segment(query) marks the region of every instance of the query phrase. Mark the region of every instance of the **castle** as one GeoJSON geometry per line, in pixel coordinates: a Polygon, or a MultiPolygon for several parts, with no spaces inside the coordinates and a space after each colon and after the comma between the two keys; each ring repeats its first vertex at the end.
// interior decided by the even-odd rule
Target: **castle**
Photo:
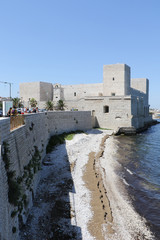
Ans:
{"type": "Polygon", "coordinates": [[[131,79],[130,74],[130,67],[125,64],[114,64],[110,65],[104,65],[103,70],[103,83],[91,84],[67,85],[62,85],[58,83],[55,84],[44,82],[20,83],[20,96],[22,101],[26,107],[29,107],[29,102],[30,98],[34,98],[37,100],[39,108],[44,108],[46,101],[51,100],[56,105],[57,101],[61,99],[65,102],[66,110],[76,109],[82,111],[91,111],[92,119],[92,126],[95,127],[108,128],[116,130],[119,128],[130,128],[139,129],[144,127],[148,122],[152,121],[151,117],[149,114],[149,105],[148,101],[149,95],[149,82],[147,78],[131,79]]]}

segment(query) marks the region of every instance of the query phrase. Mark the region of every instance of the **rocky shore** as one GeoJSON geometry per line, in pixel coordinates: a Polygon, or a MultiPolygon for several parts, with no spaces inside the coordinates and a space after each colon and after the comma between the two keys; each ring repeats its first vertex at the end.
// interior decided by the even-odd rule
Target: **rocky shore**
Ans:
{"type": "Polygon", "coordinates": [[[113,160],[116,149],[113,137],[109,137],[113,131],[105,130],[92,130],[86,133],[76,134],[73,140],[67,140],[65,144],[57,146],[52,153],[48,154],[44,160],[42,168],[41,180],[34,201],[34,205],[31,211],[26,225],[21,227],[20,240],[34,240],[38,239],[45,240],[61,240],[65,239],[76,240],[90,240],[94,239],[101,240],[105,239],[120,240],[144,240],[154,239],[147,228],[144,220],[135,212],[127,198],[123,196],[123,192],[119,191],[121,187],[116,176],[114,169],[115,162],[113,160]]]}

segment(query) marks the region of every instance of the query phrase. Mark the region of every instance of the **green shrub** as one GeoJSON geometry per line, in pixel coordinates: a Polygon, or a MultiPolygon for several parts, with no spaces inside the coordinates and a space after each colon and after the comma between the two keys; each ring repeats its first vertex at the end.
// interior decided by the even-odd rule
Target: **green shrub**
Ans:
{"type": "Polygon", "coordinates": [[[9,151],[10,153],[9,148],[9,144],[8,143],[4,141],[3,144],[2,158],[4,162],[6,171],[9,170],[10,164],[9,151]]]}
{"type": "Polygon", "coordinates": [[[15,228],[17,227],[13,227],[12,230],[13,233],[15,233],[17,229],[15,228]]]}
{"type": "Polygon", "coordinates": [[[17,212],[16,210],[15,210],[11,212],[11,216],[12,218],[16,216],[17,212]]]}
{"type": "Polygon", "coordinates": [[[18,201],[21,195],[21,188],[19,184],[18,185],[17,181],[12,178],[10,178],[9,180],[8,178],[8,183],[9,187],[8,196],[9,202],[15,206],[17,206],[18,201]]]}
{"type": "Polygon", "coordinates": [[[64,140],[72,140],[75,134],[77,133],[81,133],[84,132],[79,130],[77,131],[73,131],[69,133],[64,132],[63,134],[51,136],[51,137],[46,148],[46,153],[50,153],[54,148],[57,144],[62,144],[66,141],[64,140]]]}
{"type": "Polygon", "coordinates": [[[15,175],[15,171],[11,171],[9,170],[10,164],[9,150],[8,143],[7,144],[4,140],[3,145],[3,150],[2,157],[5,164],[6,174],[7,172],[8,188],[8,197],[9,203],[13,204],[13,205],[17,206],[17,203],[21,195],[21,190],[20,186],[17,181],[15,175]]]}

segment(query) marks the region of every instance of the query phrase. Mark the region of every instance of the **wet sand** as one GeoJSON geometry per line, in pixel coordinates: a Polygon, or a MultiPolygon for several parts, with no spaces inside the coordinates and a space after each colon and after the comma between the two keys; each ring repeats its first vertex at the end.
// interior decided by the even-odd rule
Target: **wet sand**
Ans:
{"type": "Polygon", "coordinates": [[[104,235],[102,230],[105,225],[107,231],[109,235],[114,233],[114,231],[112,228],[113,218],[109,200],[107,196],[107,192],[104,186],[100,170],[98,164],[99,158],[102,157],[104,149],[104,144],[105,140],[109,137],[108,136],[107,134],[102,140],[100,147],[100,149],[98,153],[92,152],[89,154],[89,158],[88,162],[86,166],[86,170],[83,179],[85,183],[87,188],[91,191],[91,207],[93,212],[93,216],[91,220],[89,221],[88,228],[91,234],[91,235],[95,237],[95,239],[104,239],[104,235]]]}

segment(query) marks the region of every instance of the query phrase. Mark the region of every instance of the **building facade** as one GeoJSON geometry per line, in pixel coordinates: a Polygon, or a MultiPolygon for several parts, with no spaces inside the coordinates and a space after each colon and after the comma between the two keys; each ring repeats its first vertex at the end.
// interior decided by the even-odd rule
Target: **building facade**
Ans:
{"type": "Polygon", "coordinates": [[[149,82],[147,78],[131,79],[130,74],[130,67],[125,64],[113,64],[111,65],[104,65],[103,70],[103,83],[91,84],[67,85],[62,85],[58,83],[54,84],[43,82],[21,83],[20,86],[20,96],[25,106],[29,106],[29,101],[32,97],[36,99],[40,108],[43,108],[47,100],[53,101],[55,106],[59,99],[64,101],[66,106],[66,110],[70,110],[77,109],[81,111],[91,111],[92,119],[92,126],[95,127],[108,128],[116,130],[119,128],[133,128],[137,129],[142,128],[152,119],[149,115],[149,105],[148,101],[149,95],[149,82]]]}

